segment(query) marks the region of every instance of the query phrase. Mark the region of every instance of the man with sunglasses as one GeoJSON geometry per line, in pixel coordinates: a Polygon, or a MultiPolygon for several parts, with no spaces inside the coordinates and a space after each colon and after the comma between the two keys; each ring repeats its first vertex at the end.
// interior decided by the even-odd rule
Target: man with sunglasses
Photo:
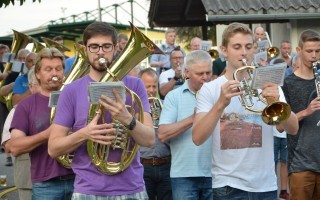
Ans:
{"type": "MultiPolygon", "coordinates": [[[[130,76],[126,76],[121,80],[129,89],[133,91],[140,97],[144,111],[143,123],[135,119],[137,115],[131,115],[124,104],[131,105],[131,95],[126,96],[125,104],[118,93],[114,91],[117,100],[113,100],[105,95],[101,95],[100,104],[107,110],[107,115],[104,116],[107,123],[102,124],[98,124],[99,119],[102,114],[98,111],[95,117],[88,124],[88,113],[90,106],[88,99],[88,86],[90,82],[97,82],[102,78],[106,71],[105,66],[99,65],[99,58],[105,58],[107,67],[110,67],[113,61],[113,56],[117,49],[117,34],[115,28],[104,22],[94,22],[87,27],[84,31],[83,41],[86,47],[86,52],[90,66],[89,74],[67,85],[63,90],[60,95],[55,118],[51,127],[51,132],[48,152],[52,157],[56,157],[67,154],[74,151],[75,153],[72,163],[72,168],[76,175],[73,198],[74,200],[89,199],[99,199],[103,200],[110,199],[148,199],[143,178],[143,167],[140,161],[140,154],[138,153],[133,159],[132,163],[123,171],[113,175],[108,175],[98,170],[92,163],[87,152],[87,141],[90,140],[99,144],[105,145],[109,145],[114,142],[116,131],[111,123],[110,114],[113,120],[117,120],[128,128],[130,136],[138,145],[150,147],[155,143],[155,134],[151,117],[147,93],[143,83],[140,79],[130,76]],[[68,133],[72,130],[72,134],[68,133]]],[[[117,159],[116,155],[120,152],[110,149],[108,158],[117,159]]]]}

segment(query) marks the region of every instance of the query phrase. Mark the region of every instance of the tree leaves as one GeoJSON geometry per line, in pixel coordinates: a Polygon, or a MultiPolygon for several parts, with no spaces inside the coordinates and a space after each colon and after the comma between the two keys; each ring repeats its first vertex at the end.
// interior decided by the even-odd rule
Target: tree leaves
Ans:
{"type": "MultiPolygon", "coordinates": [[[[15,5],[15,0],[0,0],[0,8],[4,7],[2,6],[6,7],[10,4],[15,5]]],[[[20,0],[20,5],[21,7],[26,0],[20,0]]],[[[31,0],[34,2],[38,1],[40,4],[41,0],[31,0]]]]}

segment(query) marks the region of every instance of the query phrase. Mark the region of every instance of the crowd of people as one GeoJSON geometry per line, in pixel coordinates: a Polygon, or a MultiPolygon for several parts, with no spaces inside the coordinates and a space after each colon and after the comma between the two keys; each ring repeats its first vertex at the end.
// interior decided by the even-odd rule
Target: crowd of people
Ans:
{"type": "MultiPolygon", "coordinates": [[[[213,61],[209,53],[201,49],[201,38],[195,36],[190,42],[190,49],[188,53],[176,44],[176,31],[170,28],[165,33],[165,43],[159,47],[164,54],[153,54],[150,59],[150,66],[144,69],[137,66],[121,79],[122,84],[139,96],[140,105],[127,93],[125,100],[117,90],[112,90],[114,97],[102,95],[93,117],[89,118],[90,103],[88,87],[93,82],[98,82],[105,76],[106,68],[110,68],[116,57],[121,55],[129,41],[127,36],[122,33],[118,34],[114,27],[104,22],[93,22],[83,31],[83,41],[87,62],[90,66],[87,74],[63,87],[53,116],[49,106],[51,93],[60,89],[64,81],[64,77],[71,69],[77,57],[67,58],[58,49],[50,47],[34,53],[22,48],[17,54],[17,59],[25,63],[29,73],[21,74],[16,72],[1,73],[0,78],[4,83],[0,90],[2,96],[12,95],[13,108],[9,113],[5,103],[0,102],[0,130],[2,134],[1,144],[6,153],[7,161],[6,166],[14,166],[14,179],[20,199],[27,200],[47,199],[100,200],[133,199],[167,200],[196,199],[231,200],[235,199],[270,200],[283,199],[287,200],[320,199],[320,149],[317,143],[320,139],[318,122],[320,118],[320,88],[316,86],[313,66],[320,58],[320,33],[310,29],[303,31],[300,35],[296,52],[292,53],[291,41],[283,40],[279,45],[279,55],[254,64],[254,55],[267,49],[259,49],[258,42],[267,39],[263,27],[257,27],[252,31],[247,24],[231,23],[225,29],[221,37],[220,56],[213,61]],[[287,103],[291,108],[284,120],[279,121],[273,126],[264,123],[259,112],[250,112],[239,101],[239,97],[247,95],[242,83],[234,79],[234,72],[247,63],[262,66],[271,66],[278,63],[284,63],[287,67],[283,86],[267,81],[258,91],[265,98],[287,103]],[[58,160],[61,156],[73,154],[71,167],[62,166],[58,160]],[[90,155],[90,148],[97,149],[108,149],[108,153],[90,155]],[[133,104],[133,108],[142,107],[131,112],[126,107],[133,104]],[[102,169],[106,163],[110,165],[107,172],[102,169]],[[128,155],[123,153],[126,149],[130,149],[128,155]],[[138,146],[137,152],[131,150],[138,146]],[[281,181],[278,186],[277,175],[281,181]],[[123,161],[124,157],[130,161],[123,161]],[[11,156],[15,157],[14,163],[11,156]]],[[[253,108],[262,111],[267,106],[252,95],[253,108]]],[[[10,49],[5,45],[0,44],[0,60],[10,49]]],[[[240,73],[241,79],[250,79],[249,73],[240,73]]],[[[3,72],[5,64],[0,62],[0,70],[3,72]]]]}

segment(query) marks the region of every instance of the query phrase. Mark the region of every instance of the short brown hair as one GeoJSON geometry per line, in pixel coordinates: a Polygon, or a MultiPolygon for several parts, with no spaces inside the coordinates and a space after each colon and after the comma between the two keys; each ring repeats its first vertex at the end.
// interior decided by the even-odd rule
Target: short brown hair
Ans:
{"type": "Polygon", "coordinates": [[[229,39],[235,35],[236,33],[240,33],[248,35],[251,35],[253,40],[253,35],[251,30],[247,25],[240,23],[236,22],[228,25],[227,28],[223,31],[222,38],[222,46],[227,47],[228,43],[229,43],[229,39]]]}
{"type": "Polygon", "coordinates": [[[303,48],[303,44],[306,42],[312,41],[313,42],[319,42],[320,40],[320,36],[319,32],[316,31],[311,29],[310,29],[303,31],[300,35],[299,40],[299,44],[298,44],[300,48],[303,48]]]}
{"type": "Polygon", "coordinates": [[[44,48],[37,54],[35,62],[35,70],[34,68],[35,74],[39,72],[41,67],[41,62],[43,58],[48,58],[50,59],[57,58],[61,59],[63,67],[64,70],[65,68],[64,55],[57,49],[53,47],[49,48],[44,48]]]}
{"type": "Polygon", "coordinates": [[[139,72],[138,77],[141,78],[143,74],[146,74],[152,77],[154,77],[158,79],[158,76],[155,70],[150,67],[143,69],[139,72]]]}

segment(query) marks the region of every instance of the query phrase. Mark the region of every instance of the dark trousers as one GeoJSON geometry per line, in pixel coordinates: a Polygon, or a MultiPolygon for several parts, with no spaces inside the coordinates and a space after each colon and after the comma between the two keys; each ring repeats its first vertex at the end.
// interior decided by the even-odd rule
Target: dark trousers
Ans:
{"type": "Polygon", "coordinates": [[[149,197],[149,200],[156,200],[154,199],[161,200],[171,200],[172,198],[172,191],[171,186],[170,171],[171,163],[161,165],[157,166],[153,166],[152,164],[143,164],[144,168],[144,179],[146,187],[147,192],[149,197]]]}

